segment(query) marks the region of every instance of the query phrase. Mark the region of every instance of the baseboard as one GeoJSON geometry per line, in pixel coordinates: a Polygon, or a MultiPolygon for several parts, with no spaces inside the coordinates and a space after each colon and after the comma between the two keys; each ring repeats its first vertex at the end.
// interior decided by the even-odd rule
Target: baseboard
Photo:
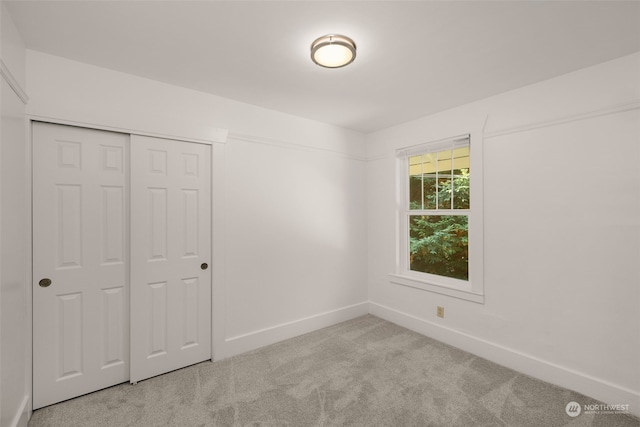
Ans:
{"type": "Polygon", "coordinates": [[[287,339],[333,325],[337,323],[368,314],[369,310],[369,302],[360,303],[325,312],[304,318],[270,327],[249,333],[225,339],[225,357],[229,357],[262,347],[287,339]]]}
{"type": "Polygon", "coordinates": [[[640,393],[573,370],[479,338],[417,317],[374,302],[369,302],[369,313],[429,337],[453,346],[530,376],[580,393],[609,404],[629,404],[629,412],[636,416],[640,416],[640,393]]]}
{"type": "Polygon", "coordinates": [[[8,427],[27,427],[29,415],[28,410],[28,406],[30,399],[28,395],[25,395],[12,420],[8,427]]]}

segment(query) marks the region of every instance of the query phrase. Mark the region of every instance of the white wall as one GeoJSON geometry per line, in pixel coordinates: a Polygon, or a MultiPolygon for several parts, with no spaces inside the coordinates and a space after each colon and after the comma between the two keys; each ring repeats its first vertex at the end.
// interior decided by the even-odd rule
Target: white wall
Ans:
{"type": "Polygon", "coordinates": [[[0,9],[1,61],[0,102],[0,250],[0,426],[25,426],[29,415],[30,375],[30,344],[29,335],[30,325],[27,300],[28,291],[27,268],[27,203],[25,124],[25,105],[19,95],[24,95],[25,48],[3,2],[0,9]]]}
{"type": "Polygon", "coordinates": [[[355,132],[206,94],[33,51],[27,51],[27,76],[30,100],[27,112],[31,117],[198,140],[218,141],[214,145],[214,257],[212,261],[214,280],[214,349],[216,358],[226,357],[367,312],[365,192],[365,155],[364,136],[355,132]]]}
{"type": "Polygon", "coordinates": [[[369,255],[367,266],[371,312],[520,371],[611,403],[630,404],[635,415],[640,413],[640,275],[637,264],[640,257],[640,63],[640,53],[628,56],[368,135],[367,196],[369,255]],[[395,269],[395,149],[483,128],[484,123],[484,237],[485,304],[478,304],[390,283],[387,275],[395,269]],[[436,318],[436,305],[445,306],[445,319],[436,318]]]}
{"type": "MultiPolygon", "coordinates": [[[[227,222],[227,286],[228,336],[238,338],[248,333],[295,319],[366,301],[366,269],[365,172],[365,162],[351,157],[313,151],[300,151],[231,138],[227,148],[227,177],[228,181],[227,200],[229,211],[227,222]]],[[[359,313],[368,311],[365,304],[359,313]]]]}

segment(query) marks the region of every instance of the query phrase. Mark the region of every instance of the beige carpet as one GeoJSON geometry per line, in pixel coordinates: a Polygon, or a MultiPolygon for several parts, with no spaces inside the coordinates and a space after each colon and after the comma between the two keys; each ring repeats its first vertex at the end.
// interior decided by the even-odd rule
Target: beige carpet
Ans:
{"type": "Polygon", "coordinates": [[[640,426],[640,420],[629,415],[581,414],[574,418],[566,414],[565,407],[572,400],[582,405],[600,402],[529,377],[375,317],[368,315],[219,362],[205,362],[141,382],[135,386],[123,384],[35,411],[29,426],[83,426],[433,426],[529,426],[540,427],[563,426],[640,426]]]}

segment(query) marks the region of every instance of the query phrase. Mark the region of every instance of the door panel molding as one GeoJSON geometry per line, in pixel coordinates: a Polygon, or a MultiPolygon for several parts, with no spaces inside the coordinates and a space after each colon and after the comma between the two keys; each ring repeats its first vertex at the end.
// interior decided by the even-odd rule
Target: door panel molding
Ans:
{"type": "Polygon", "coordinates": [[[34,409],[127,381],[129,377],[129,266],[127,249],[124,245],[128,240],[128,154],[129,135],[41,123],[34,123],[32,129],[33,157],[33,236],[33,405],[34,409]]]}
{"type": "Polygon", "coordinates": [[[211,263],[211,155],[211,146],[194,143],[133,135],[131,143],[132,164],[137,165],[131,175],[131,219],[132,223],[131,244],[131,383],[212,358],[211,307],[212,279],[211,270],[201,268],[202,263],[211,263]]]}

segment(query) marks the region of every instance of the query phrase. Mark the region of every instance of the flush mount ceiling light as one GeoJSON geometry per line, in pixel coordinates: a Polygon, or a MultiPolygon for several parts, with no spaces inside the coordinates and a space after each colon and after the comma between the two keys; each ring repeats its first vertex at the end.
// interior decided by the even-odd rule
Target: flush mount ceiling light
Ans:
{"type": "Polygon", "coordinates": [[[352,63],[356,56],[356,46],[354,41],[346,36],[334,34],[330,34],[317,38],[311,45],[311,58],[314,63],[327,68],[337,68],[345,66],[352,63]]]}

